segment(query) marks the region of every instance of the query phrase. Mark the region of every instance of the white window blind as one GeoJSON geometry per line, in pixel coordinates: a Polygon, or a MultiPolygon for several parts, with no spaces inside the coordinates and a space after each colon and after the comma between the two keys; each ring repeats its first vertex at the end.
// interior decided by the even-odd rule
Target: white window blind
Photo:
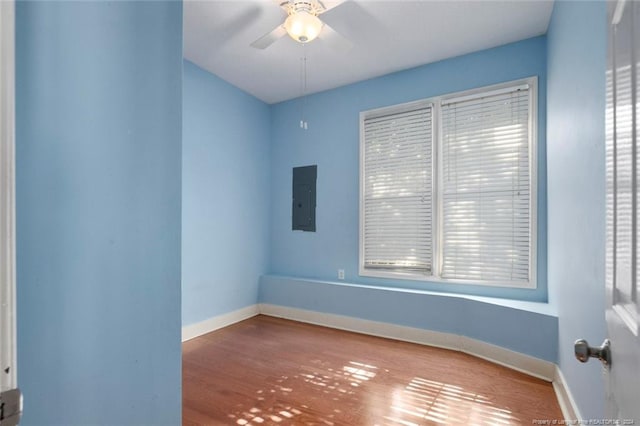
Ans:
{"type": "Polygon", "coordinates": [[[633,110],[631,65],[627,62],[631,58],[617,58],[617,62],[627,63],[615,69],[615,115],[614,119],[615,139],[610,145],[609,150],[614,151],[613,155],[615,178],[615,275],[616,301],[626,305],[632,303],[635,283],[633,267],[636,262],[636,254],[638,247],[633,245],[638,235],[634,235],[634,215],[637,202],[634,198],[634,183],[637,171],[633,159],[638,160],[633,137],[633,110]]]}
{"type": "Polygon", "coordinates": [[[441,210],[442,242],[441,277],[448,279],[526,283],[530,280],[531,236],[530,130],[530,92],[528,85],[485,94],[480,97],[451,99],[442,103],[442,130],[441,210]]]}
{"type": "Polygon", "coordinates": [[[372,269],[384,269],[431,272],[432,263],[432,106],[424,106],[410,110],[364,119],[363,127],[364,133],[363,231],[364,267],[372,269]]]}

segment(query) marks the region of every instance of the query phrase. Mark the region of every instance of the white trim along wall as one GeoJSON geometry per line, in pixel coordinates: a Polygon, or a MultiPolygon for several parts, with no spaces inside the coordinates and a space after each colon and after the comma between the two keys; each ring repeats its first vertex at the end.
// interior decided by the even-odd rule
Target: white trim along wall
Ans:
{"type": "Polygon", "coordinates": [[[0,392],[17,388],[16,324],[15,247],[15,45],[14,25],[15,15],[15,5],[13,0],[0,1],[0,368],[0,392]]]}
{"type": "Polygon", "coordinates": [[[182,342],[184,342],[208,333],[225,327],[255,316],[259,314],[259,306],[256,304],[244,308],[210,318],[203,321],[182,327],[182,342]]]}

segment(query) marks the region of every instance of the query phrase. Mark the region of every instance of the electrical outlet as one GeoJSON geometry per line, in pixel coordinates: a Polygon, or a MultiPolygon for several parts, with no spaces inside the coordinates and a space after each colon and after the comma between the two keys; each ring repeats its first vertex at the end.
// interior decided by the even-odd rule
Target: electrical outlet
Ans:
{"type": "Polygon", "coordinates": [[[345,273],[344,269],[338,269],[338,279],[343,280],[345,279],[345,273]]]}

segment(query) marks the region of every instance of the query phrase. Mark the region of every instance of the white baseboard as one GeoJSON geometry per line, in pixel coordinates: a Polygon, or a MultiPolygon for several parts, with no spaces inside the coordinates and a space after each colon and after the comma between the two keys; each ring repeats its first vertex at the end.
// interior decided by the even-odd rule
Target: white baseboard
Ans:
{"type": "Polygon", "coordinates": [[[581,420],[582,418],[564,377],[559,367],[556,366],[555,372],[555,376],[553,381],[553,385],[563,416],[565,420],[581,420]]]}
{"type": "Polygon", "coordinates": [[[259,314],[259,308],[257,304],[254,304],[241,309],[217,316],[208,319],[197,323],[182,327],[182,342],[189,340],[202,335],[219,329],[252,317],[259,314]]]}
{"type": "Polygon", "coordinates": [[[459,351],[470,354],[544,380],[551,382],[556,378],[556,367],[554,363],[461,335],[431,331],[422,329],[379,322],[338,315],[268,304],[259,304],[259,310],[261,314],[329,327],[371,335],[459,351]]]}

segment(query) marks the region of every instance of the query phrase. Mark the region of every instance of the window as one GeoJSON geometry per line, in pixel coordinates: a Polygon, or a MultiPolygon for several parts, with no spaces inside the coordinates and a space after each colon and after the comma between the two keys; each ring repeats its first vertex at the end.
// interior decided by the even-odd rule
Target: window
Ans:
{"type": "Polygon", "coordinates": [[[535,211],[536,191],[535,178],[536,78],[361,113],[361,164],[360,275],[518,287],[535,287],[535,211]]]}
{"type": "Polygon", "coordinates": [[[365,141],[364,152],[365,160],[363,205],[365,221],[364,268],[386,270],[431,272],[432,258],[431,230],[432,212],[432,111],[431,105],[411,105],[402,110],[379,116],[374,114],[364,120],[363,129],[365,141]]]}

